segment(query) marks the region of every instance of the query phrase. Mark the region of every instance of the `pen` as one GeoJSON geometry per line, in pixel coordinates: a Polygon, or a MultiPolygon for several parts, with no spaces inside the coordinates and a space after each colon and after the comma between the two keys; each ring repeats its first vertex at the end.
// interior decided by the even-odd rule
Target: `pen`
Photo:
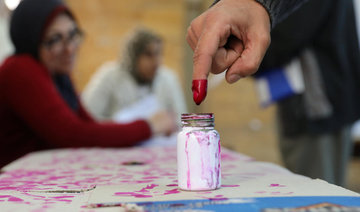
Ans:
{"type": "Polygon", "coordinates": [[[90,204],[85,207],[90,208],[96,208],[113,207],[121,207],[125,209],[130,212],[131,211],[143,211],[143,207],[137,205],[133,203],[130,204],[126,203],[115,202],[112,202],[108,203],[96,203],[90,204]]]}

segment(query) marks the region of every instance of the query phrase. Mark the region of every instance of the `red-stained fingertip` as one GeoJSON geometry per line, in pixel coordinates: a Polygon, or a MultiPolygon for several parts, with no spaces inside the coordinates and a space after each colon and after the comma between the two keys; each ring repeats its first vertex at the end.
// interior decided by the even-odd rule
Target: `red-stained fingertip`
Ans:
{"type": "Polygon", "coordinates": [[[204,80],[193,80],[192,82],[192,86],[193,98],[194,102],[198,105],[200,105],[203,100],[205,99],[207,92],[207,79],[202,79],[204,80]]]}

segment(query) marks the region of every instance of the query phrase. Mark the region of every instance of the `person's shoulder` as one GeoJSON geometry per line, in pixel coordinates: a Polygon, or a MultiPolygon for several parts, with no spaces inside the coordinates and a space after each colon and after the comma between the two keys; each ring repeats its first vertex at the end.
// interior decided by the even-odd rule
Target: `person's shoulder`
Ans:
{"type": "Polygon", "coordinates": [[[7,58],[4,62],[2,66],[2,68],[6,68],[21,67],[27,67],[40,66],[40,63],[35,60],[31,55],[25,54],[21,54],[17,55],[13,55],[7,58]]]}
{"type": "Polygon", "coordinates": [[[165,66],[160,66],[158,72],[158,74],[159,78],[164,79],[177,79],[177,75],[176,75],[175,71],[165,66]]]}
{"type": "Polygon", "coordinates": [[[18,55],[14,55],[7,58],[3,63],[0,68],[1,72],[1,75],[25,75],[32,74],[30,75],[37,74],[42,74],[47,73],[46,68],[39,62],[30,55],[26,54],[20,54],[18,55]]]}
{"type": "Polygon", "coordinates": [[[115,71],[113,70],[116,70],[119,66],[117,62],[118,61],[107,61],[100,65],[96,72],[97,73],[110,73],[115,71]]]}
{"type": "Polygon", "coordinates": [[[162,89],[164,87],[166,87],[166,89],[175,89],[179,87],[179,77],[178,77],[176,72],[171,69],[164,66],[163,66],[159,68],[158,73],[154,81],[154,85],[157,86],[162,89]]]}
{"type": "Polygon", "coordinates": [[[104,79],[110,80],[119,77],[118,75],[121,74],[120,68],[120,64],[116,61],[110,61],[103,63],[96,71],[93,78],[98,79],[104,79]]]}

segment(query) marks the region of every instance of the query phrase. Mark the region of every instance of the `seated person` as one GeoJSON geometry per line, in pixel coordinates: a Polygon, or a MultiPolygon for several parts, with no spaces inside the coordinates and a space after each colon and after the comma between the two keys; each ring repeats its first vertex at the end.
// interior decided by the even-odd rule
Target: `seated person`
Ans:
{"type": "Polygon", "coordinates": [[[99,120],[112,120],[120,122],[125,122],[130,121],[135,118],[145,118],[157,111],[162,110],[173,112],[176,119],[179,119],[181,114],[186,111],[185,102],[182,91],[177,78],[170,70],[162,65],[162,52],[163,46],[162,39],[157,35],[145,28],[137,28],[130,36],[125,45],[120,62],[108,62],[101,66],[99,70],[94,75],[86,87],[83,93],[82,98],[87,109],[99,120]]]}
{"type": "Polygon", "coordinates": [[[88,147],[92,146],[113,147],[132,146],[156,134],[169,134],[176,129],[173,119],[168,113],[160,112],[146,119],[137,120],[126,124],[104,123],[97,123],[86,111],[79,100],[70,77],[82,38],[82,32],[73,14],[62,0],[23,0],[13,12],[10,24],[10,36],[15,48],[15,53],[7,58],[0,67],[0,167],[27,153],[38,150],[66,147],[88,147]]]}

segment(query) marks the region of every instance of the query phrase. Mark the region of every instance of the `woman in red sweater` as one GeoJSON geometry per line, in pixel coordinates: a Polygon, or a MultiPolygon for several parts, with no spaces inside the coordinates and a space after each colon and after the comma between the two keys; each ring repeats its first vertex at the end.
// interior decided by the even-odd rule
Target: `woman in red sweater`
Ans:
{"type": "Polygon", "coordinates": [[[169,114],[165,112],[159,113],[147,120],[139,120],[128,124],[96,123],[84,109],[75,91],[70,78],[70,74],[73,68],[79,46],[81,42],[82,34],[72,13],[61,0],[23,0],[12,14],[10,25],[10,36],[16,50],[15,54],[6,59],[0,68],[0,167],[29,152],[44,149],[67,147],[83,147],[90,146],[113,147],[132,146],[154,134],[169,133],[175,130],[174,122],[169,114]]]}

